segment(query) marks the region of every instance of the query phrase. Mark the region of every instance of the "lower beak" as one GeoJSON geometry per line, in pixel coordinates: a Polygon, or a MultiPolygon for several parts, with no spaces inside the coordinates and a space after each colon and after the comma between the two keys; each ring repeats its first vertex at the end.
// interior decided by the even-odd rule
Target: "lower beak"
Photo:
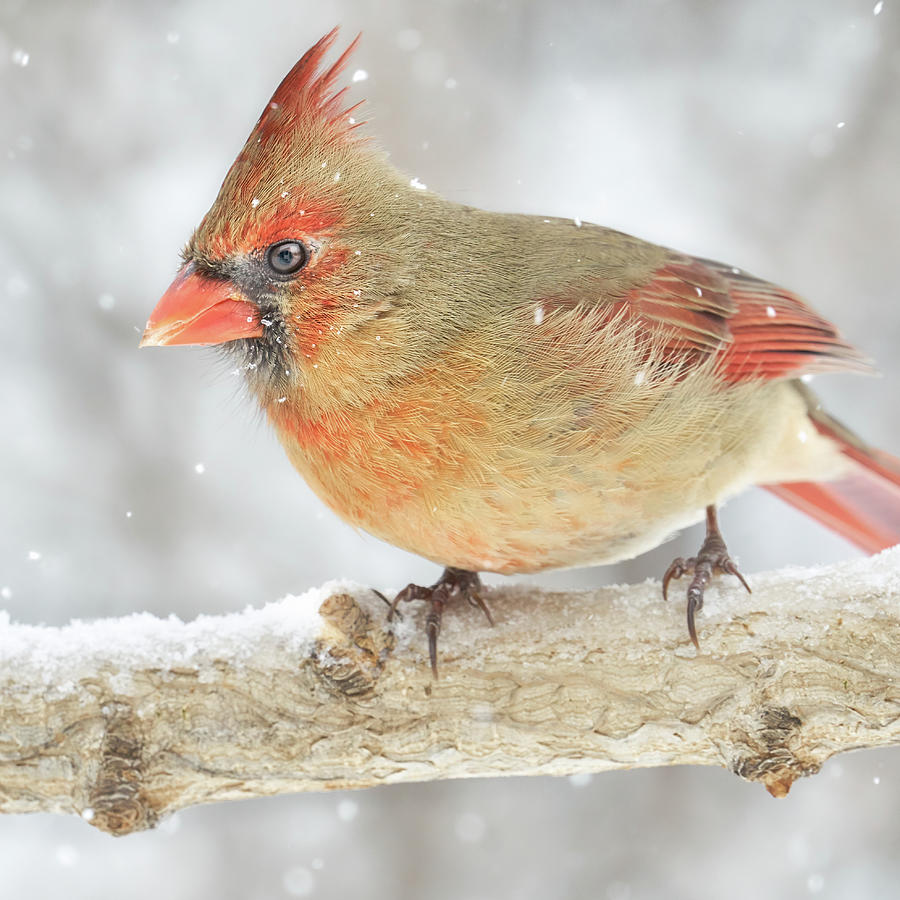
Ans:
{"type": "Polygon", "coordinates": [[[258,306],[245,298],[232,282],[198,273],[194,263],[190,262],[182,268],[151,314],[140,343],[140,347],[171,345],[213,345],[243,338],[262,337],[263,331],[258,306]]]}

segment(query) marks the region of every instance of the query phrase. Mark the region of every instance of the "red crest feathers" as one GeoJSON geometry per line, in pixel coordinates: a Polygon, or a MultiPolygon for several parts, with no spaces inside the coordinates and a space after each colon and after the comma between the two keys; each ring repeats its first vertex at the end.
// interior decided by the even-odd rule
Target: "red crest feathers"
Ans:
{"type": "Polygon", "coordinates": [[[362,123],[349,123],[349,114],[363,102],[342,110],[342,100],[348,88],[342,88],[332,93],[336,81],[358,45],[361,35],[355,38],[332,66],[320,74],[319,70],[322,60],[337,38],[339,28],[335,27],[312,46],[292,68],[277,88],[255,126],[248,144],[252,143],[254,138],[265,138],[285,124],[286,118],[309,118],[317,120],[319,126],[332,132],[335,136],[348,133],[362,123]]]}
{"type": "Polygon", "coordinates": [[[358,35],[331,66],[322,71],[322,61],[339,33],[336,27],[310,48],[284,78],[269,101],[225,179],[217,199],[198,229],[199,246],[218,256],[227,255],[239,247],[256,246],[263,241],[273,242],[284,231],[285,223],[302,214],[305,228],[319,231],[334,226],[340,206],[331,196],[335,189],[332,174],[319,167],[322,151],[357,144],[350,134],[360,123],[349,117],[359,104],[344,109],[345,88],[334,89],[360,39],[358,35]]]}

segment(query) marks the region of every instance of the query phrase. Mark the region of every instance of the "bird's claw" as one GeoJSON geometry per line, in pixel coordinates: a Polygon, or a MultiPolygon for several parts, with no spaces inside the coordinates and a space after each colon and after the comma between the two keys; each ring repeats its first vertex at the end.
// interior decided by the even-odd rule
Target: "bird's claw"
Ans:
{"type": "Polygon", "coordinates": [[[495,623],[489,608],[479,593],[473,590],[468,593],[467,598],[469,605],[482,611],[490,624],[493,627],[495,623]]]}
{"type": "Polygon", "coordinates": [[[724,541],[719,531],[714,507],[708,507],[707,512],[707,534],[698,554],[694,557],[686,558],[676,558],[668,567],[662,581],[662,591],[664,600],[668,600],[668,587],[672,579],[679,579],[688,573],[694,575],[687,589],[687,625],[690,638],[695,647],[699,652],[699,643],[696,630],[695,615],[703,606],[705,588],[715,574],[729,574],[737,577],[747,592],[751,592],[750,586],[730,556],[724,541]]]}
{"type": "Polygon", "coordinates": [[[400,621],[402,621],[402,615],[395,609],[395,605],[380,591],[374,588],[370,588],[368,589],[388,607],[388,622],[392,619],[395,614],[400,621]]]}
{"type": "Polygon", "coordinates": [[[388,601],[378,591],[374,592],[389,604],[388,620],[399,614],[397,607],[402,603],[415,600],[425,600],[430,603],[425,622],[431,668],[434,679],[438,679],[437,652],[437,643],[440,632],[444,607],[448,602],[463,598],[472,606],[481,609],[493,627],[494,620],[485,602],[479,592],[482,585],[477,573],[466,570],[447,567],[437,582],[429,587],[411,584],[399,591],[392,602],[388,601]]]}

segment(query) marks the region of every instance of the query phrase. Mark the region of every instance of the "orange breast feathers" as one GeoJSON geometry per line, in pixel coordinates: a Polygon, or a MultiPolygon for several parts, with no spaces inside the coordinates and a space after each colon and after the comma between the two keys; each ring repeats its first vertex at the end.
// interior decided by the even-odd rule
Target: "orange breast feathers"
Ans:
{"type": "MultiPolygon", "coordinates": [[[[786,385],[728,382],[715,367],[731,347],[728,329],[737,316],[714,313],[721,322],[717,355],[712,341],[687,340],[688,328],[660,320],[668,279],[654,278],[658,295],[625,311],[610,303],[568,304],[552,300],[501,309],[493,322],[480,322],[477,334],[465,334],[422,367],[360,403],[342,403],[304,414],[291,402],[266,404],[268,413],[293,463],[321,498],[343,518],[377,536],[439,562],[473,570],[526,571],[622,558],[656,542],[708,503],[749,483],[758,461],[781,436],[786,385]]],[[[342,361],[365,356],[346,333],[342,338],[342,361]]],[[[355,379],[343,368],[333,391],[355,379]]],[[[331,367],[323,364],[314,376],[328,379],[331,367]]],[[[380,369],[366,361],[370,379],[380,369]]]]}
{"type": "Polygon", "coordinates": [[[448,499],[444,485],[464,485],[471,479],[481,454],[474,449],[475,437],[490,430],[483,411],[465,400],[465,383],[472,373],[451,370],[452,361],[419,374],[404,380],[404,390],[378,395],[361,404],[335,407],[312,416],[299,413],[290,402],[269,404],[266,411],[291,459],[321,497],[341,516],[370,530],[373,519],[395,517],[407,505],[445,507],[448,499]]]}

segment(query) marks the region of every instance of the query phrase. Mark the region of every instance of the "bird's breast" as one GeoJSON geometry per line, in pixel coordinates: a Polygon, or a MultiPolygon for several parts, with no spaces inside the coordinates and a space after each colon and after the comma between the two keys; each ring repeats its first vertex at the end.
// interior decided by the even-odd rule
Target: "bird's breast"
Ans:
{"type": "Polygon", "coordinates": [[[719,500],[753,482],[757,463],[775,439],[765,433],[765,414],[745,433],[746,417],[739,416],[729,429],[718,416],[714,430],[685,410],[686,423],[671,422],[668,431],[658,423],[643,423],[612,437],[579,425],[575,417],[569,431],[519,410],[515,417],[504,417],[450,388],[345,413],[328,414],[313,420],[292,417],[287,409],[271,415],[288,456],[316,493],[343,519],[393,544],[440,563],[471,570],[510,573],[610,562],[630,557],[655,546],[673,532],[699,518],[705,505],[719,500]]]}
{"type": "Polygon", "coordinates": [[[391,543],[445,565],[472,570],[512,573],[617,561],[641,553],[701,516],[704,508],[771,474],[771,458],[805,419],[805,407],[789,383],[721,384],[710,367],[689,373],[673,370],[664,358],[648,357],[646,345],[584,328],[572,334],[567,320],[537,322],[529,311],[528,331],[495,329],[437,352],[431,363],[355,403],[341,403],[313,412],[288,403],[270,405],[267,411],[290,458],[318,495],[345,520],[391,543]]]}

